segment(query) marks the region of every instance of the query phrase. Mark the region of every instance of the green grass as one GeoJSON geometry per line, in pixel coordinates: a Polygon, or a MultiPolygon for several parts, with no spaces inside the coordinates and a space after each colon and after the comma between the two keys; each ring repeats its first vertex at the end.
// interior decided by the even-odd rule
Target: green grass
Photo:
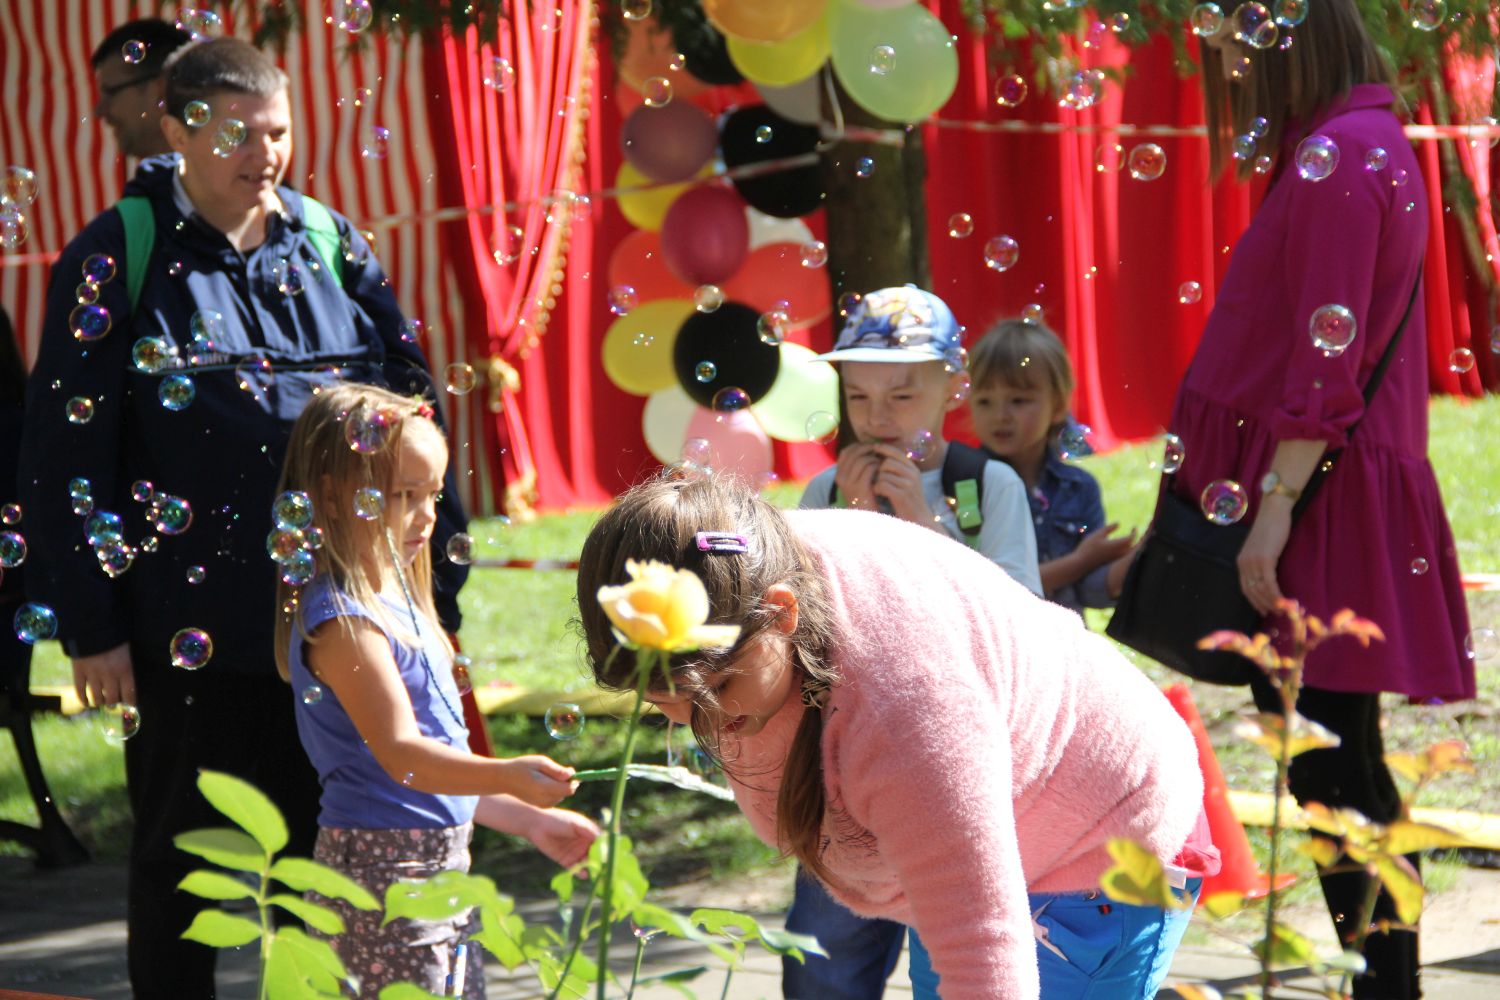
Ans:
{"type": "MultiPolygon", "coordinates": [[[[590,684],[582,666],[579,642],[568,625],[575,612],[572,574],[557,571],[475,570],[463,595],[465,648],[475,659],[475,683],[501,680],[533,688],[581,690],[590,684]]],[[[659,786],[636,782],[631,788],[628,822],[649,873],[661,883],[707,875],[726,876],[768,863],[774,855],[757,842],[730,805],[659,786]]],[[[1474,402],[1439,400],[1432,405],[1432,456],[1467,572],[1500,572],[1500,468],[1485,430],[1500,424],[1500,398],[1474,402]]],[[[85,723],[39,719],[36,732],[54,794],[87,843],[102,857],[122,857],[128,837],[121,750],[104,745],[85,723]]],[[[1479,773],[1438,782],[1423,795],[1423,805],[1490,810],[1500,796],[1500,724],[1481,707],[1500,702],[1500,661],[1480,661],[1481,706],[1412,707],[1391,699],[1387,737],[1389,747],[1414,749],[1450,735],[1468,740],[1479,773]]],[[[546,516],[529,523],[478,522],[473,529],[483,554],[515,558],[574,558],[598,511],[578,511],[546,516]]],[[[1154,503],[1158,475],[1149,466],[1159,446],[1147,443],[1086,460],[1085,465],[1100,479],[1111,517],[1127,528],[1146,526],[1154,503]]],[[[612,762],[621,727],[610,720],[591,719],[584,737],[571,745],[551,741],[538,720],[506,717],[490,720],[499,754],[543,751],[582,768],[612,762]]],[[[1271,768],[1260,752],[1232,738],[1230,728],[1247,701],[1243,691],[1198,685],[1195,693],[1232,788],[1269,789],[1271,768]]],[[[550,868],[512,840],[483,832],[476,839],[476,865],[518,892],[543,886],[550,868]]],[[[0,741],[0,817],[35,821],[9,741],[0,741]]],[[[33,683],[71,684],[70,671],[53,643],[37,649],[33,683]]],[[[1500,627],[1500,593],[1470,599],[1474,626],[1500,627]]],[[[603,805],[603,784],[584,787],[578,805],[593,814],[603,805]]],[[[665,760],[662,732],[649,732],[640,760],[665,760]]],[[[1157,683],[1172,683],[1177,677],[1154,663],[1136,660],[1157,683]]],[[[773,495],[779,503],[793,504],[800,489],[782,485],[773,495]]],[[[0,843],[0,852],[21,853],[18,845],[0,843]]],[[[1435,888],[1445,880],[1438,865],[1435,888]]],[[[1253,837],[1264,854],[1264,836],[1253,837]]]]}

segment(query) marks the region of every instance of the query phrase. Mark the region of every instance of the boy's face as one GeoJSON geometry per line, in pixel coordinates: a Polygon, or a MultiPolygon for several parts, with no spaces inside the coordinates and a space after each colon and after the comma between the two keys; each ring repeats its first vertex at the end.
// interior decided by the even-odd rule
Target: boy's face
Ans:
{"type": "Polygon", "coordinates": [[[846,361],[839,365],[847,415],[854,434],[861,443],[881,442],[907,448],[919,431],[926,431],[941,439],[944,416],[960,404],[963,371],[947,372],[943,362],[864,362],[846,361]]]}
{"type": "Polygon", "coordinates": [[[212,118],[203,126],[194,128],[171,116],[162,119],[173,149],[182,154],[187,185],[195,201],[207,199],[218,207],[248,214],[261,206],[274,204],[275,189],[285,175],[292,153],[291,110],[285,88],[270,98],[241,93],[219,93],[208,98],[212,118]],[[219,135],[230,119],[243,123],[243,141],[236,145],[225,143],[219,135]],[[215,147],[230,154],[221,157],[215,147]]]}
{"type": "Polygon", "coordinates": [[[1010,461],[1030,459],[1045,452],[1051,429],[1064,419],[1065,410],[1050,388],[1037,382],[1027,386],[1013,385],[1003,379],[992,379],[972,389],[970,400],[973,429],[982,444],[997,456],[1010,461]]]}

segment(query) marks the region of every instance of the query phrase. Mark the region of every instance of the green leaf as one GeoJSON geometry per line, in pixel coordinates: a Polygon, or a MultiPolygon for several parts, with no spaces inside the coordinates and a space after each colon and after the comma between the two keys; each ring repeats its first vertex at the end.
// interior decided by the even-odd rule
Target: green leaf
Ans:
{"type": "Polygon", "coordinates": [[[385,915],[383,925],[399,917],[417,920],[447,920],[472,907],[489,905],[501,908],[507,912],[513,908],[513,902],[498,892],[491,879],[458,871],[444,871],[425,879],[397,881],[388,887],[385,898],[385,915]]]}
{"type": "Polygon", "coordinates": [[[199,772],[198,787],[209,803],[252,836],[268,856],[284,848],[288,841],[288,832],[283,816],[271,800],[251,784],[233,775],[207,770],[199,772]]]}
{"type": "Polygon", "coordinates": [[[378,995],[379,1000],[444,1000],[441,995],[431,993],[412,983],[404,982],[390,984],[381,989],[378,995]]]}
{"type": "Polygon", "coordinates": [[[650,903],[643,903],[635,909],[631,919],[643,929],[659,930],[673,937],[690,940],[700,943],[727,963],[734,963],[737,959],[736,952],[722,944],[717,937],[696,925],[689,917],[650,903]]]}
{"type": "Polygon", "coordinates": [[[1244,908],[1246,901],[1244,894],[1233,891],[1221,891],[1203,898],[1201,902],[1202,909],[1215,919],[1222,919],[1239,911],[1244,908]]]}
{"type": "Polygon", "coordinates": [[[214,900],[226,900],[242,898],[255,898],[256,891],[240,880],[224,873],[205,869],[192,871],[179,882],[177,888],[199,897],[214,900]]]}
{"type": "Polygon", "coordinates": [[[567,904],[571,899],[574,891],[575,877],[572,871],[565,869],[554,876],[550,883],[550,887],[560,904],[567,904]]]}
{"type": "Polygon", "coordinates": [[[1340,743],[1340,737],[1320,724],[1294,712],[1289,736],[1285,735],[1287,731],[1284,717],[1275,713],[1261,713],[1234,727],[1234,734],[1261,747],[1275,759],[1280,759],[1283,739],[1288,743],[1287,754],[1291,758],[1311,750],[1337,747],[1340,743]]]}
{"type": "Polygon", "coordinates": [[[314,929],[326,935],[334,935],[343,933],[345,929],[344,919],[336,912],[324,906],[307,901],[301,897],[283,893],[270,895],[268,902],[288,911],[314,929]]]}
{"type": "Polygon", "coordinates": [[[347,974],[331,947],[325,942],[311,938],[298,929],[289,927],[280,930],[271,938],[264,970],[266,994],[270,1000],[301,1000],[305,998],[337,998],[341,997],[340,984],[347,980],[347,974]]]}
{"type": "MultiPolygon", "coordinates": [[[[1309,940],[1291,927],[1277,922],[1272,929],[1269,961],[1271,965],[1284,967],[1315,964],[1316,959],[1315,950],[1309,940]]],[[[1255,955],[1260,956],[1265,952],[1265,939],[1261,939],[1253,949],[1255,955]]]]}
{"type": "MultiPolygon", "coordinates": [[[[629,837],[621,835],[616,838],[617,855],[609,876],[612,887],[610,914],[600,916],[606,923],[614,923],[627,919],[644,899],[650,886],[633,851],[633,843],[629,837]]],[[[589,854],[589,868],[602,879],[605,875],[609,848],[609,838],[601,835],[592,844],[589,854]]],[[[605,887],[601,884],[599,891],[602,900],[605,887]]]]}
{"type": "Polygon", "coordinates": [[[826,958],[828,954],[819,943],[815,936],[795,933],[779,929],[762,927],[761,932],[761,942],[767,949],[775,954],[789,956],[805,964],[805,954],[811,954],[826,958]]]}
{"type": "Polygon", "coordinates": [[[1405,820],[1399,820],[1386,826],[1381,845],[1383,850],[1394,855],[1402,855],[1435,848],[1447,848],[1471,846],[1471,841],[1461,835],[1435,825],[1405,820]]]}
{"type": "Polygon", "coordinates": [[[305,858],[285,857],[276,860],[268,871],[269,876],[297,892],[313,891],[328,898],[346,901],[357,909],[369,911],[380,909],[380,904],[370,892],[342,873],[320,863],[305,858]]]}
{"type": "Polygon", "coordinates": [[[1107,898],[1126,904],[1173,909],[1183,909],[1187,904],[1172,891],[1161,862],[1156,856],[1141,845],[1126,838],[1110,838],[1106,848],[1116,863],[1101,876],[1100,885],[1107,898]]]}
{"type": "Polygon", "coordinates": [[[1345,951],[1336,956],[1323,961],[1324,968],[1336,972],[1358,975],[1366,971],[1366,961],[1363,955],[1355,951],[1345,951]]]}
{"type": "Polygon", "coordinates": [[[745,914],[725,909],[715,908],[700,908],[693,911],[688,918],[691,922],[704,928],[707,932],[738,940],[753,940],[760,936],[761,928],[753,918],[745,914]]]}
{"type": "Polygon", "coordinates": [[[689,1000],[696,1000],[696,996],[686,985],[709,971],[707,966],[695,966],[688,968],[640,977],[637,981],[637,988],[653,984],[659,984],[675,990],[689,1000]]]}
{"type": "Polygon", "coordinates": [[[230,828],[206,828],[186,832],[173,837],[173,843],[181,850],[201,857],[215,864],[235,870],[259,873],[264,872],[269,856],[253,838],[238,830],[230,828]]]}
{"type": "Polygon", "coordinates": [[[1377,855],[1371,859],[1377,875],[1394,902],[1401,923],[1412,925],[1417,922],[1421,914],[1425,892],[1419,876],[1410,863],[1400,855],[1377,855]]]}
{"type": "Polygon", "coordinates": [[[538,957],[538,976],[544,988],[550,993],[556,991],[557,997],[577,1000],[591,995],[598,973],[597,966],[580,950],[574,958],[565,983],[559,986],[564,959],[550,952],[538,957]]]}
{"type": "Polygon", "coordinates": [[[198,913],[188,928],[181,936],[185,940],[195,941],[216,948],[240,946],[258,940],[263,930],[257,922],[242,917],[230,915],[218,909],[206,909],[198,913]]]}
{"type": "Polygon", "coordinates": [[[526,962],[526,954],[523,945],[526,929],[525,923],[519,914],[503,911],[501,907],[485,906],[481,908],[480,931],[473,937],[508,970],[513,970],[526,962]]]}

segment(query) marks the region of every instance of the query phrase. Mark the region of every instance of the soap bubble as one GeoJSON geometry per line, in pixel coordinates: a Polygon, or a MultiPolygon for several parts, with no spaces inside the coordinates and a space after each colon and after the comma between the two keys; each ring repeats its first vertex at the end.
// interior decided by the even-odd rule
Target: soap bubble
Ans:
{"type": "Polygon", "coordinates": [[[306,548],[306,534],[299,528],[276,527],[267,535],[266,544],[267,553],[276,563],[284,563],[290,560],[293,554],[306,548]]]}
{"type": "Polygon", "coordinates": [[[1029,303],[1023,307],[1021,315],[1023,322],[1030,324],[1038,325],[1042,324],[1044,317],[1044,308],[1038,303],[1029,303]]]}
{"type": "Polygon", "coordinates": [[[200,669],[208,663],[213,653],[213,643],[208,633],[199,628],[184,628],[175,633],[170,642],[169,649],[172,664],[178,668],[191,671],[200,669]]]}
{"type": "Polygon", "coordinates": [[[119,538],[106,538],[93,545],[94,553],[102,571],[113,580],[130,570],[137,552],[119,538]]]}
{"type": "Polygon", "coordinates": [[[1500,639],[1495,630],[1487,627],[1482,627],[1473,630],[1464,638],[1464,648],[1467,656],[1472,659],[1478,660],[1493,659],[1500,651],[1500,639]]]}
{"type": "Polygon", "coordinates": [[[1461,374],[1469,372],[1475,366],[1475,356],[1469,348],[1460,347],[1450,353],[1448,363],[1450,371],[1461,374]]]}
{"type": "Polygon", "coordinates": [[[1010,74],[1000,78],[995,85],[995,103],[1002,107],[1014,107],[1023,102],[1028,93],[1028,86],[1024,78],[1017,74],[1010,74]]]}
{"type": "Polygon", "coordinates": [[[94,504],[92,496],[86,495],[73,498],[71,507],[74,514],[80,516],[86,516],[93,510],[94,504]]]}
{"type": "Polygon", "coordinates": [[[350,34],[362,32],[370,26],[373,20],[373,12],[370,0],[337,0],[335,6],[337,26],[350,34]]]}
{"type": "Polygon", "coordinates": [[[23,536],[18,532],[0,532],[0,568],[13,569],[23,564],[27,554],[27,546],[23,536]]]}
{"type": "Polygon", "coordinates": [[[222,22],[218,14],[206,9],[186,8],[179,12],[175,22],[177,29],[191,34],[193,42],[200,42],[222,31],[222,22]]]}
{"type": "Polygon", "coordinates": [[[1275,45],[1278,35],[1277,25],[1270,12],[1262,3],[1252,1],[1238,5],[1233,14],[1233,26],[1235,37],[1255,49],[1264,50],[1275,45]]]}
{"type": "Polygon", "coordinates": [[[607,300],[610,312],[617,316],[625,316],[639,304],[638,296],[634,287],[629,285],[619,285],[610,289],[607,300]]]}
{"type": "Polygon", "coordinates": [[[92,399],[85,397],[72,397],[66,402],[66,415],[69,422],[76,425],[86,424],[94,417],[95,405],[92,399]]]}
{"type": "Polygon", "coordinates": [[[473,562],[475,546],[473,538],[469,534],[460,532],[450,536],[446,544],[445,549],[448,560],[457,565],[468,565],[473,562]]]}
{"type": "Polygon", "coordinates": [[[141,714],[137,707],[124,702],[98,708],[98,726],[100,734],[107,743],[114,746],[119,746],[137,734],[141,724],[141,714]]]}
{"type": "Polygon", "coordinates": [[[1066,82],[1062,96],[1059,101],[1059,106],[1073,110],[1082,110],[1090,107],[1097,103],[1102,95],[1103,79],[1101,72],[1090,70],[1079,70],[1071,74],[1066,82]]]}
{"type": "Polygon", "coordinates": [[[238,388],[249,394],[255,401],[264,405],[268,402],[269,392],[274,383],[274,371],[270,358],[257,354],[240,361],[235,367],[235,380],[238,388]]]}
{"type": "Polygon", "coordinates": [[[650,16],[652,5],[651,0],[621,0],[620,5],[622,14],[627,20],[638,21],[643,20],[650,16]]]}
{"type": "Polygon", "coordinates": [[[859,292],[851,291],[846,291],[840,295],[837,305],[840,318],[847,318],[860,303],[862,300],[862,296],[859,292]]]}
{"type": "Polygon", "coordinates": [[[75,477],[68,482],[69,496],[75,498],[92,495],[92,485],[89,479],[81,477],[75,477]]]}
{"type": "Polygon", "coordinates": [[[154,497],[154,487],[151,482],[144,480],[138,480],[132,483],[131,491],[132,499],[142,503],[148,502],[154,497]]]}
{"type": "Polygon", "coordinates": [[[139,339],[132,345],[131,356],[135,369],[148,374],[155,374],[173,366],[176,351],[164,338],[156,336],[147,336],[139,339]]]}
{"type": "Polygon", "coordinates": [[[136,65],[144,61],[148,53],[148,47],[146,43],[138,39],[132,39],[125,42],[122,47],[121,57],[124,62],[131,65],[136,65]]]}
{"type": "Polygon", "coordinates": [[[642,85],[643,103],[648,107],[662,107],[670,103],[673,97],[673,87],[671,82],[663,76],[656,76],[646,79],[642,85]]]}
{"type": "Polygon", "coordinates": [[[518,224],[507,224],[496,231],[492,239],[492,254],[497,264],[504,266],[516,262],[525,254],[527,250],[524,231],[518,224]]]}
{"type": "Polygon", "coordinates": [[[919,464],[932,458],[936,453],[940,441],[931,431],[924,428],[915,431],[904,447],[906,455],[912,462],[919,464]]]}
{"type": "Polygon", "coordinates": [[[1225,526],[1238,522],[1248,510],[1248,497],[1243,487],[1233,480],[1219,479],[1208,484],[1203,490],[1200,496],[1200,506],[1206,518],[1215,524],[1225,526]]]}
{"type": "Polygon", "coordinates": [[[311,553],[299,550],[281,566],[281,580],[289,586],[298,587],[305,585],[315,576],[316,570],[315,559],[311,553]]]}
{"type": "Polygon", "coordinates": [[[889,74],[896,66],[896,51],[894,47],[884,44],[874,46],[870,55],[869,70],[872,75],[883,76],[889,74]]]}
{"type": "Polygon", "coordinates": [[[1365,161],[1366,169],[1372,172],[1377,172],[1385,169],[1389,161],[1388,151],[1380,147],[1375,147],[1366,152],[1365,161]]]}
{"type": "Polygon", "coordinates": [[[220,125],[214,136],[213,152],[218,158],[230,158],[246,140],[248,132],[243,122],[233,118],[227,118],[220,125]]]}
{"type": "Polygon", "coordinates": [[[774,137],[774,131],[772,127],[768,125],[760,125],[755,130],[754,135],[755,141],[759,144],[766,144],[771,142],[774,137]]]}
{"type": "Polygon", "coordinates": [[[1301,141],[1297,147],[1295,154],[1295,162],[1299,174],[1303,179],[1315,182],[1321,181],[1332,175],[1338,166],[1340,155],[1339,147],[1331,138],[1321,135],[1311,135],[1301,141]]]}
{"type": "Polygon", "coordinates": [[[81,272],[84,282],[95,285],[102,285],[113,279],[117,273],[116,261],[110,256],[102,253],[96,253],[86,258],[81,268],[81,272]]]}
{"type": "Polygon", "coordinates": [[[709,441],[703,438],[691,438],[684,442],[680,457],[685,462],[689,462],[699,466],[712,466],[712,447],[709,441]]]}
{"type": "Polygon", "coordinates": [[[210,104],[202,100],[194,100],[187,103],[184,109],[184,121],[187,126],[194,128],[200,128],[205,125],[211,120],[212,112],[210,104]]]}
{"type": "Polygon", "coordinates": [[[491,61],[483,81],[485,85],[498,92],[504,92],[510,89],[515,80],[515,71],[509,60],[501,57],[495,57],[491,61]]]}
{"type": "Polygon", "coordinates": [[[585,727],[585,715],[578,704],[569,702],[559,702],[548,708],[544,717],[544,724],[547,732],[554,739],[560,741],[571,741],[581,735],[585,727]]]}
{"type": "Polygon", "coordinates": [[[75,339],[84,342],[92,342],[101,339],[110,331],[112,322],[111,315],[107,308],[97,305],[79,305],[70,312],[69,325],[75,339]]]}
{"type": "Polygon", "coordinates": [[[29,237],[29,223],[25,215],[17,206],[6,203],[0,203],[0,249],[13,250],[24,244],[29,237]]]}
{"type": "Polygon", "coordinates": [[[348,417],[345,422],[345,439],[352,450],[365,455],[377,453],[386,447],[393,429],[394,422],[391,415],[380,409],[367,409],[363,408],[348,417]]]}
{"type": "Polygon", "coordinates": [[[1216,3],[1204,3],[1196,6],[1192,11],[1190,17],[1190,24],[1194,35],[1201,37],[1209,37],[1218,33],[1223,25],[1224,16],[1221,8],[1216,3]]]}
{"type": "Polygon", "coordinates": [[[23,511],[19,504],[11,503],[0,506],[0,523],[9,526],[13,526],[21,522],[23,515],[23,511]]]}
{"type": "Polygon", "coordinates": [[[1269,122],[1267,118],[1260,116],[1252,118],[1247,130],[1250,135],[1257,139],[1265,138],[1269,131],[1269,122]]]}
{"type": "Polygon", "coordinates": [[[1309,0],[1277,0],[1275,11],[1275,20],[1278,25],[1289,28],[1299,26],[1307,17],[1309,6],[1309,0]]]}
{"type": "Polygon", "coordinates": [[[57,619],[55,613],[50,607],[37,603],[29,602],[21,605],[13,617],[13,626],[18,639],[29,644],[53,639],[57,631],[57,619]]]}
{"type": "Polygon", "coordinates": [[[301,294],[304,290],[304,281],[301,267],[293,259],[281,258],[272,267],[272,275],[281,294],[291,296],[301,294]]]}
{"type": "Polygon", "coordinates": [[[149,553],[154,553],[158,551],[160,542],[159,538],[155,536],[148,536],[142,540],[139,547],[142,552],[149,553]]]}
{"type": "Polygon", "coordinates": [[[1193,304],[1199,302],[1202,296],[1202,291],[1200,283],[1195,281],[1187,281],[1180,285],[1178,291],[1178,299],[1180,304],[1193,304]]]}
{"type": "Polygon", "coordinates": [[[1412,27],[1425,32],[1431,32],[1441,26],[1447,15],[1447,7],[1446,0],[1411,0],[1408,10],[1412,27]]]}
{"type": "Polygon", "coordinates": [[[747,409],[751,404],[751,399],[748,393],[741,388],[732,386],[718,390],[711,399],[711,410],[720,413],[729,413],[747,409]]]}
{"type": "Polygon", "coordinates": [[[951,214],[948,221],[948,235],[952,238],[966,238],[974,232],[974,224],[971,214],[964,212],[951,214]]]}
{"type": "Polygon", "coordinates": [[[772,310],[760,315],[757,319],[757,334],[760,341],[768,345],[777,346],[784,342],[790,320],[786,312],[779,310],[772,310]]]}
{"type": "Polygon", "coordinates": [[[1163,149],[1155,143],[1143,143],[1133,147],[1129,152],[1126,165],[1132,178],[1141,181],[1152,181],[1161,177],[1165,169],[1166,155],[1163,149]]]}
{"type": "Polygon", "coordinates": [[[190,340],[190,352],[198,354],[213,352],[223,337],[224,327],[224,318],[221,312],[206,309],[194,313],[189,322],[190,340]]]}
{"type": "Polygon", "coordinates": [[[100,286],[84,281],[75,287],[75,297],[78,305],[91,305],[97,302],[100,291],[100,286]]]}
{"type": "Polygon", "coordinates": [[[1015,266],[1019,258],[1019,244],[1012,236],[1002,234],[988,239],[983,248],[983,258],[987,267],[998,272],[1004,272],[1015,266]]]}
{"type": "Polygon", "coordinates": [[[875,169],[875,162],[873,158],[869,157],[861,157],[856,161],[855,168],[855,176],[860,179],[868,179],[873,173],[875,169]]]}
{"type": "Polygon", "coordinates": [[[1059,456],[1066,461],[1088,456],[1095,452],[1090,440],[1092,428],[1087,425],[1071,421],[1064,426],[1059,434],[1058,443],[1059,456]]]}
{"type": "Polygon", "coordinates": [[[837,437],[839,425],[838,417],[834,413],[819,410],[810,414],[805,423],[805,434],[808,441],[820,444],[831,444],[837,437]]]}
{"type": "Polygon", "coordinates": [[[801,263],[803,267],[815,269],[825,266],[828,260],[828,252],[826,244],[819,240],[812,240],[801,244],[801,263]]]}
{"type": "Polygon", "coordinates": [[[174,536],[179,535],[188,530],[192,522],[193,514],[190,503],[184,499],[167,494],[157,494],[152,498],[149,518],[159,533],[174,536]]]}
{"type": "Polygon", "coordinates": [[[720,308],[725,300],[724,293],[720,287],[712,284],[706,284],[697,287],[694,292],[693,300],[696,310],[701,313],[711,313],[720,308]]]}
{"type": "Polygon", "coordinates": [[[390,135],[390,129],[377,125],[372,125],[364,130],[361,146],[361,156],[366,159],[384,160],[389,153],[390,135]]]}
{"type": "Polygon", "coordinates": [[[193,565],[188,567],[185,574],[186,581],[191,585],[198,585],[203,583],[206,578],[206,571],[204,567],[200,565],[193,565]]]}
{"type": "Polygon", "coordinates": [[[380,517],[384,507],[384,495],[379,489],[372,487],[363,487],[355,491],[353,498],[353,511],[356,517],[365,520],[373,520],[380,517]]]}
{"type": "Polygon", "coordinates": [[[196,391],[193,380],[185,375],[176,374],[165,377],[158,387],[159,402],[170,411],[180,411],[191,405],[195,397],[196,391]]]}
{"type": "Polygon", "coordinates": [[[1424,575],[1428,572],[1429,568],[1428,560],[1422,557],[1415,557],[1410,564],[1410,570],[1412,574],[1417,576],[1424,575]]]}
{"type": "Polygon", "coordinates": [[[454,395],[466,395],[476,387],[477,381],[476,371],[471,364],[460,362],[447,364],[444,371],[445,386],[448,392],[454,395]]]}
{"type": "Polygon", "coordinates": [[[705,360],[698,363],[695,367],[694,372],[696,380],[701,383],[707,383],[713,381],[717,376],[717,368],[716,364],[710,361],[705,360]]]}
{"type": "Polygon", "coordinates": [[[323,698],[324,692],[320,685],[315,683],[309,685],[302,690],[301,697],[303,704],[310,706],[318,704],[323,698]]]}
{"type": "Polygon", "coordinates": [[[1354,341],[1357,330],[1357,323],[1353,314],[1347,307],[1337,304],[1327,304],[1315,310],[1310,318],[1309,331],[1314,346],[1323,351],[1326,356],[1333,357],[1340,355],[1354,341]]]}
{"type": "Polygon", "coordinates": [[[0,190],[0,202],[5,202],[19,209],[33,204],[37,198],[38,188],[34,170],[21,165],[11,165],[6,168],[3,190],[0,190]]]}
{"type": "Polygon", "coordinates": [[[273,503],[272,511],[274,524],[279,528],[285,530],[308,528],[313,522],[313,505],[309,495],[303,491],[287,491],[280,494],[273,503]]]}
{"type": "Polygon", "coordinates": [[[105,511],[98,511],[90,515],[85,524],[85,536],[91,545],[98,545],[109,540],[119,540],[123,538],[124,530],[123,519],[116,513],[105,511]]]}

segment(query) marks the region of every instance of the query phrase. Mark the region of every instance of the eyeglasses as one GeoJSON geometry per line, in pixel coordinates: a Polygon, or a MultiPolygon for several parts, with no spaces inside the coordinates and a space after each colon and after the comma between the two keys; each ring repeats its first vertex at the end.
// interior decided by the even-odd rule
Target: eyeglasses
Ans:
{"type": "Polygon", "coordinates": [[[105,85],[101,83],[99,88],[101,96],[106,99],[112,99],[127,90],[150,82],[155,78],[147,76],[113,85],[105,85]]]}

